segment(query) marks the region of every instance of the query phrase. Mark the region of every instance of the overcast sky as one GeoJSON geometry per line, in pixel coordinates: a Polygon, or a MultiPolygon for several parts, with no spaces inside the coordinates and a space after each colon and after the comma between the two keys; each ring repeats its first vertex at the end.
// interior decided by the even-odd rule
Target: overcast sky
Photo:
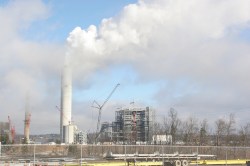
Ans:
{"type": "Polygon", "coordinates": [[[239,126],[249,121],[250,103],[250,78],[248,73],[250,69],[250,0],[222,0],[218,1],[210,0],[138,0],[125,0],[121,1],[113,0],[106,1],[80,0],[71,1],[63,0],[21,0],[0,0],[0,19],[1,23],[0,34],[0,121],[7,121],[8,116],[10,116],[16,128],[17,133],[23,133],[23,123],[27,100],[31,116],[31,134],[48,133],[59,133],[59,112],[55,107],[60,105],[61,71],[66,54],[69,56],[73,69],[73,110],[72,115],[74,123],[82,130],[91,131],[95,130],[97,121],[97,110],[90,107],[94,99],[100,103],[102,103],[118,82],[121,84],[113,95],[103,111],[102,121],[114,121],[114,111],[122,107],[129,107],[130,102],[134,101],[136,106],[146,107],[151,105],[156,111],[156,116],[158,120],[165,116],[171,107],[175,108],[182,120],[192,116],[202,120],[206,118],[212,125],[217,118],[225,118],[231,113],[235,114],[236,121],[239,126]]]}

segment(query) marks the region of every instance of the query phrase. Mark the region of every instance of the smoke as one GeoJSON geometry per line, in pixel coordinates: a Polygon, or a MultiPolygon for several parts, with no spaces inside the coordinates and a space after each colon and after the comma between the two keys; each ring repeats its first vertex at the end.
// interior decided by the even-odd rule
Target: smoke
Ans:
{"type": "Polygon", "coordinates": [[[229,57],[234,58],[230,50],[247,50],[247,45],[234,40],[240,40],[239,34],[244,28],[248,28],[249,24],[249,18],[248,1],[221,1],[217,2],[205,1],[200,2],[193,0],[189,2],[183,1],[164,1],[158,0],[152,2],[144,1],[140,1],[136,4],[127,5],[120,14],[113,18],[103,19],[99,27],[92,25],[86,30],[76,27],[70,34],[67,41],[71,49],[74,60],[76,66],[82,66],[84,71],[92,70],[102,67],[111,63],[132,62],[144,69],[146,68],[141,64],[147,64],[148,70],[161,75],[179,75],[183,76],[191,71],[201,76],[206,71],[210,72],[220,65],[226,67],[222,64],[224,59],[229,57]],[[194,71],[198,68],[206,70],[201,73],[198,71],[194,71]],[[191,63],[194,59],[199,61],[199,63],[191,63]],[[176,68],[174,73],[171,69],[176,68]],[[168,70],[158,70],[160,69],[170,69],[168,70]]]}
{"type": "Polygon", "coordinates": [[[78,76],[83,75],[88,76],[96,71],[121,65],[128,65],[132,67],[134,71],[138,73],[138,82],[145,82],[164,81],[164,86],[158,89],[153,99],[158,103],[159,110],[163,113],[172,106],[180,110],[184,116],[191,114],[196,114],[202,118],[206,118],[203,113],[210,112],[216,112],[221,116],[227,111],[238,112],[239,116],[242,116],[240,110],[249,108],[250,106],[246,99],[250,97],[249,85],[250,80],[247,76],[247,72],[250,68],[249,45],[249,41],[245,40],[242,36],[249,34],[250,8],[250,2],[247,0],[236,1],[232,0],[213,1],[207,0],[202,1],[196,0],[187,1],[183,0],[157,0],[153,1],[141,0],[135,4],[131,4],[127,6],[117,15],[111,18],[103,19],[99,26],[91,25],[86,29],[76,27],[70,34],[67,40],[72,56],[72,62],[78,76]]]}

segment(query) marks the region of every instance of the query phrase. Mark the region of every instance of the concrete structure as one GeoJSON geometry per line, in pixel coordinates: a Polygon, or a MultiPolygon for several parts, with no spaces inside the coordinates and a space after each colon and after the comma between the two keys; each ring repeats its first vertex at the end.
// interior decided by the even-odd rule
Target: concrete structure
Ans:
{"type": "Polygon", "coordinates": [[[27,111],[25,113],[24,128],[24,139],[25,143],[29,143],[30,141],[29,134],[30,136],[30,118],[31,114],[27,111]]]}
{"type": "Polygon", "coordinates": [[[164,144],[171,145],[172,143],[172,135],[153,135],[152,144],[164,144]]]}
{"type": "Polygon", "coordinates": [[[66,143],[71,142],[71,139],[74,138],[74,133],[71,132],[74,130],[71,130],[71,123],[72,105],[72,84],[71,71],[70,66],[68,61],[66,59],[66,62],[64,66],[62,76],[61,95],[61,100],[60,119],[60,131],[61,143],[66,143]],[[70,133],[65,134],[64,131],[68,131],[70,133]],[[67,130],[68,129],[70,130],[67,130]]]}
{"type": "Polygon", "coordinates": [[[76,130],[74,136],[74,143],[77,144],[82,144],[86,145],[87,143],[87,133],[80,130],[76,130]]]}
{"type": "Polygon", "coordinates": [[[63,133],[64,143],[69,144],[73,144],[74,142],[74,134],[77,129],[76,125],[70,124],[69,125],[63,126],[63,133]]]}
{"type": "Polygon", "coordinates": [[[113,128],[112,133],[113,141],[124,144],[135,144],[139,143],[150,144],[152,140],[153,128],[154,118],[153,114],[153,110],[148,107],[144,108],[134,108],[122,109],[118,111],[117,112],[116,110],[115,121],[112,126],[113,128]]]}

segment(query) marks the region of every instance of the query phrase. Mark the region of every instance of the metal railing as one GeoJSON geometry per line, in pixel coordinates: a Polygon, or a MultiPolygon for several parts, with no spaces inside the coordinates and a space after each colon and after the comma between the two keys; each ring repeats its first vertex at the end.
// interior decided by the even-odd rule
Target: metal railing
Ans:
{"type": "Polygon", "coordinates": [[[29,144],[3,145],[0,144],[0,162],[28,162],[32,163],[45,162],[75,162],[82,163],[83,161],[98,160],[104,160],[104,156],[108,153],[127,155],[135,154],[135,158],[139,154],[146,156],[146,154],[154,154],[160,158],[155,157],[154,160],[166,160],[168,157],[159,157],[162,156],[169,156],[165,154],[176,154],[178,157],[178,154],[187,155],[193,154],[201,157],[195,159],[211,159],[211,155],[215,157],[212,159],[221,160],[234,160],[243,159],[247,160],[250,159],[250,147],[237,147],[215,146],[181,146],[159,145],[41,145],[29,144]],[[207,154],[209,158],[205,158],[207,154]]]}

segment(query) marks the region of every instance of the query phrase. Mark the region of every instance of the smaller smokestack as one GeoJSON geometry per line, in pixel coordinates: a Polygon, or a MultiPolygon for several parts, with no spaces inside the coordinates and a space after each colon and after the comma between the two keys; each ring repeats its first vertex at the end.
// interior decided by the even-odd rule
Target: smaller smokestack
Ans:
{"type": "Polygon", "coordinates": [[[24,143],[29,143],[30,128],[30,118],[31,114],[27,111],[25,113],[24,128],[24,143]]]}
{"type": "Polygon", "coordinates": [[[29,111],[29,97],[27,94],[26,103],[26,109],[25,113],[24,128],[24,143],[29,143],[30,141],[29,137],[30,133],[30,119],[31,115],[29,111]]]}

